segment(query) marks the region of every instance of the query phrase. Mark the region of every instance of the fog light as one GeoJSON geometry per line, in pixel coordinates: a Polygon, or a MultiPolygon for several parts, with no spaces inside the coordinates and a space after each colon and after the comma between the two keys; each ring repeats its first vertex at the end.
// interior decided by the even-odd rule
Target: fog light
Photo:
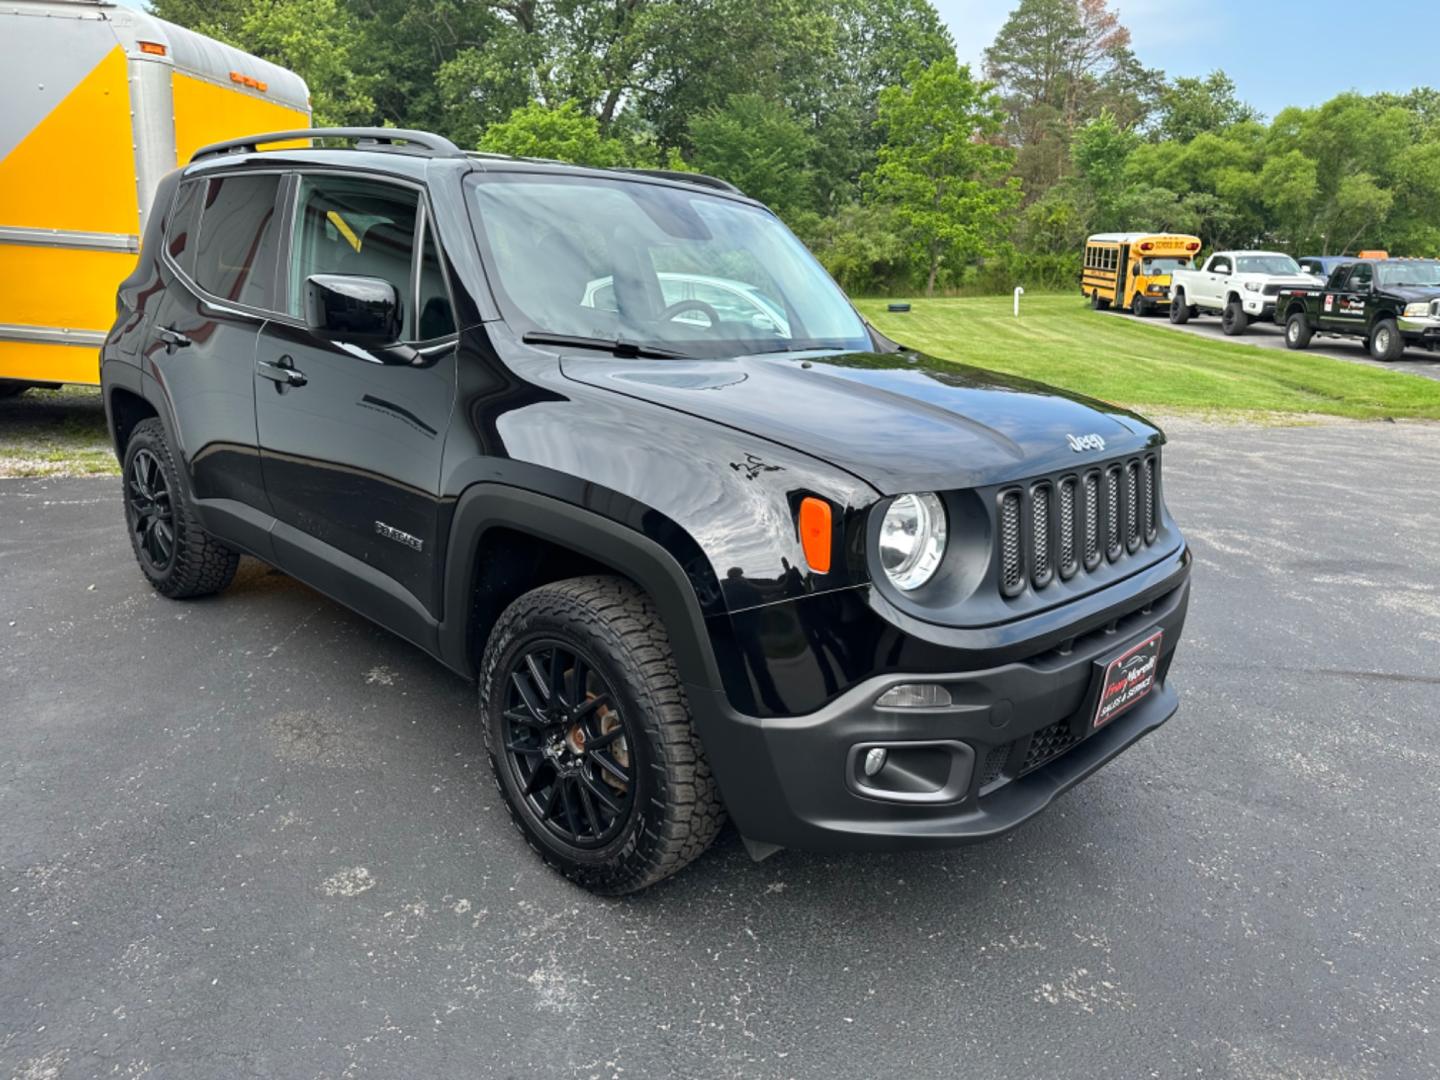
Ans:
{"type": "Polygon", "coordinates": [[[952,702],[951,695],[945,687],[937,684],[901,684],[886,691],[876,702],[877,706],[897,708],[932,708],[949,706],[952,702]]]}
{"type": "Polygon", "coordinates": [[[887,751],[883,748],[876,747],[868,750],[865,756],[863,767],[866,777],[872,777],[879,773],[884,766],[887,756],[887,751]]]}

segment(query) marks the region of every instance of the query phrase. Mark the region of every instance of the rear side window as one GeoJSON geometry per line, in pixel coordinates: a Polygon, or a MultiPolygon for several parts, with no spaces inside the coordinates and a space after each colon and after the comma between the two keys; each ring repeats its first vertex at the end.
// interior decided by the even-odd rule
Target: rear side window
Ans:
{"type": "Polygon", "coordinates": [[[388,281],[397,288],[403,309],[403,338],[416,340],[415,292],[412,286],[419,198],[416,191],[366,177],[324,176],[302,176],[297,206],[291,265],[290,296],[291,315],[303,315],[304,283],[312,274],[335,274],[374,277],[388,281]]]}
{"type": "Polygon", "coordinates": [[[246,305],[263,308],[273,307],[277,247],[276,202],[280,179],[277,174],[219,176],[206,182],[200,225],[200,234],[194,257],[194,280],[203,290],[215,296],[246,305]]]}
{"type": "Polygon", "coordinates": [[[166,250],[185,274],[193,276],[196,229],[199,217],[203,181],[187,181],[180,185],[164,228],[166,250]]]}

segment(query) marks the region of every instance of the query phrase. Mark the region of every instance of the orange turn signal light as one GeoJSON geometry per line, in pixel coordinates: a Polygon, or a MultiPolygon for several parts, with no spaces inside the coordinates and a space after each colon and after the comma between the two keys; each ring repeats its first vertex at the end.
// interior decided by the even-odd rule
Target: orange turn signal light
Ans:
{"type": "Polygon", "coordinates": [[[141,41],[138,43],[141,53],[156,56],[163,56],[167,55],[167,46],[161,43],[148,41],[141,41]]]}
{"type": "Polygon", "coordinates": [[[831,572],[832,511],[829,503],[819,498],[808,496],[801,500],[799,511],[799,532],[806,561],[814,572],[823,574],[831,572]]]}

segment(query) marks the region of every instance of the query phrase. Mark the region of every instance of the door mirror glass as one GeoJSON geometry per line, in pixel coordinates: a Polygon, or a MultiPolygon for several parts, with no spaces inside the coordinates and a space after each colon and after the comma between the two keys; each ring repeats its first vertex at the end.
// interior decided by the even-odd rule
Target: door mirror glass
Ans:
{"type": "Polygon", "coordinates": [[[304,319],[311,330],[333,340],[371,346],[392,345],[400,340],[403,326],[403,312],[400,294],[392,282],[376,277],[333,274],[314,274],[304,281],[304,319]]]}

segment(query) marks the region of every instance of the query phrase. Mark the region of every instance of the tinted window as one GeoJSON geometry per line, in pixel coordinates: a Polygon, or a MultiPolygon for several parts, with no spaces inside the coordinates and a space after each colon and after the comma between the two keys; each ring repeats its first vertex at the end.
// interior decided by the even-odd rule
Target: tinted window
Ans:
{"type": "Polygon", "coordinates": [[[451,304],[434,231],[427,225],[424,236],[417,303],[418,321],[418,340],[427,340],[453,333],[456,328],[451,304]]]}
{"type": "Polygon", "coordinates": [[[404,339],[415,339],[414,295],[411,284],[419,195],[412,190],[361,177],[306,176],[301,179],[291,266],[290,313],[303,315],[304,281],[314,274],[338,274],[381,278],[394,285],[401,299],[404,339]]]}
{"type": "Polygon", "coordinates": [[[1231,265],[1228,259],[1220,259],[1216,258],[1211,265],[1211,271],[1215,273],[1231,273],[1231,265]]]}
{"type": "Polygon", "coordinates": [[[166,249],[184,272],[193,275],[195,243],[195,228],[198,223],[203,181],[188,181],[179,185],[164,231],[166,249]]]}
{"type": "Polygon", "coordinates": [[[273,174],[226,176],[209,180],[205,192],[193,275],[198,285],[214,296],[257,307],[272,307],[276,249],[275,204],[280,178],[273,174]]]}
{"type": "Polygon", "coordinates": [[[1347,284],[1347,288],[1353,291],[1363,291],[1369,289],[1372,282],[1374,273],[1373,266],[1368,263],[1360,263],[1355,265],[1351,271],[1347,284]]]}

